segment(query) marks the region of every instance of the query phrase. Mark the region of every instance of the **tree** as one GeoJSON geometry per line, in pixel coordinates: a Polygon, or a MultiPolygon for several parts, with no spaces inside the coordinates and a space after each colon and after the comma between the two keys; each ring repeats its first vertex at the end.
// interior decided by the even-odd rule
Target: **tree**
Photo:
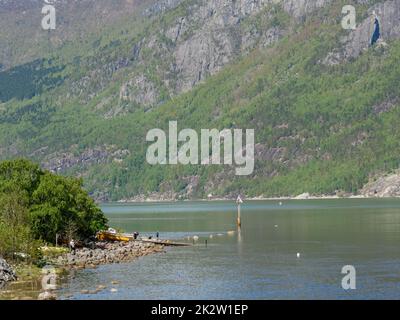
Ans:
{"type": "Polygon", "coordinates": [[[14,192],[0,195],[0,254],[14,258],[16,253],[22,252],[29,255],[32,252],[27,244],[31,243],[32,239],[28,222],[29,212],[26,205],[27,201],[25,197],[20,194],[20,192],[16,191],[14,192]]]}
{"type": "Polygon", "coordinates": [[[16,191],[16,190],[20,193],[25,193],[29,201],[29,198],[37,187],[44,172],[40,169],[38,165],[24,159],[19,159],[11,161],[4,161],[0,163],[0,193],[11,193],[16,191]]]}
{"type": "Polygon", "coordinates": [[[71,230],[77,238],[86,238],[107,227],[107,220],[103,213],[82,187],[83,183],[81,179],[56,175],[48,171],[42,170],[35,164],[29,161],[19,159],[19,160],[0,162],[0,216],[3,216],[2,220],[3,226],[2,235],[11,232],[13,241],[17,241],[15,234],[20,226],[27,227],[30,234],[36,239],[40,239],[55,244],[56,235],[71,235],[71,230]],[[4,231],[8,226],[9,232],[4,231]]]}
{"type": "Polygon", "coordinates": [[[77,235],[78,228],[75,222],[71,220],[67,222],[65,229],[65,238],[70,244],[71,240],[75,239],[77,235]]]}

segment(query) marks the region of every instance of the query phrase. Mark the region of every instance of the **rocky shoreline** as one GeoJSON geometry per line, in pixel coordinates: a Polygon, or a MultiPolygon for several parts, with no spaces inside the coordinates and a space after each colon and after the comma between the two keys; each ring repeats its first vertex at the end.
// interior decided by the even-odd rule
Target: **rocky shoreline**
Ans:
{"type": "Polygon", "coordinates": [[[132,261],[140,257],[156,253],[164,252],[164,246],[159,244],[150,243],[146,243],[138,241],[122,242],[115,241],[115,242],[91,242],[88,247],[79,248],[72,252],[62,255],[49,261],[49,262],[57,267],[72,268],[94,268],[99,265],[105,264],[120,263],[132,261]]]}
{"type": "MultiPolygon", "coordinates": [[[[271,201],[294,200],[322,200],[345,199],[367,199],[400,198],[400,191],[399,194],[384,194],[382,195],[378,193],[372,195],[368,194],[363,194],[355,195],[351,194],[347,195],[312,195],[308,193],[301,194],[297,196],[269,197],[260,196],[258,197],[244,197],[244,200],[249,201],[271,201]]],[[[200,202],[210,202],[231,201],[235,202],[237,198],[229,197],[214,197],[210,199],[203,198],[190,200],[168,199],[159,199],[147,198],[136,200],[138,199],[123,199],[116,202],[120,203],[128,204],[133,203],[162,203],[185,202],[189,202],[193,201],[200,202]]]]}
{"type": "MultiPolygon", "coordinates": [[[[90,242],[87,247],[76,249],[75,252],[71,252],[61,255],[54,259],[47,261],[56,268],[71,269],[76,269],[95,268],[99,265],[108,264],[128,262],[132,261],[140,257],[156,253],[164,252],[164,246],[159,244],[149,243],[145,243],[140,241],[120,242],[117,241],[113,242],[90,242]]],[[[45,290],[38,295],[38,300],[57,300],[57,295],[52,289],[48,290],[45,290]]],[[[106,287],[102,286],[93,291],[96,293],[104,289],[106,287]]],[[[57,275],[53,275],[56,279],[57,275]]]]}
{"type": "Polygon", "coordinates": [[[14,271],[11,267],[5,260],[0,257],[0,289],[8,282],[17,280],[17,277],[14,271]]]}
{"type": "MultiPolygon", "coordinates": [[[[336,193],[330,194],[313,194],[306,192],[297,195],[270,197],[261,194],[261,195],[251,197],[247,197],[243,194],[241,198],[252,201],[266,201],[297,200],[350,199],[356,198],[363,199],[396,198],[400,198],[400,169],[393,172],[386,174],[380,174],[372,178],[355,194],[342,191],[336,191],[336,193]]],[[[127,198],[119,200],[120,203],[145,203],[189,201],[235,201],[237,197],[237,194],[218,195],[209,194],[207,198],[195,198],[187,197],[187,195],[183,198],[179,194],[168,192],[155,193],[148,194],[141,194],[131,198],[127,198]]]]}
{"type": "Polygon", "coordinates": [[[28,296],[26,292],[20,293],[16,289],[20,282],[27,282],[24,276],[18,277],[17,274],[4,259],[0,258],[0,289],[4,288],[7,283],[9,283],[7,292],[3,292],[13,299],[17,300],[21,299],[56,300],[57,296],[56,290],[59,286],[44,288],[40,288],[44,277],[49,275],[55,282],[59,284],[60,275],[70,271],[88,268],[96,268],[100,265],[130,262],[140,257],[152,254],[165,252],[164,245],[160,244],[137,241],[123,242],[105,242],[98,241],[87,243],[85,247],[78,248],[73,252],[64,253],[50,257],[46,257],[47,265],[42,269],[38,269],[37,274],[31,279],[32,283],[36,283],[40,286],[33,293],[28,296]],[[15,295],[12,294],[15,289],[15,295]]]}
{"type": "MultiPolygon", "coordinates": [[[[232,197],[216,197],[204,198],[186,199],[182,199],[163,197],[156,198],[154,197],[149,197],[139,196],[135,198],[125,199],[118,200],[117,203],[122,203],[126,204],[133,203],[163,203],[186,202],[214,202],[227,201],[231,201],[235,202],[237,197],[238,196],[232,197]]],[[[242,197],[248,201],[264,201],[285,200],[300,200],[299,196],[295,197],[266,197],[260,196],[258,197],[242,197]]],[[[310,196],[306,199],[326,199],[339,198],[338,196],[310,196]]]]}

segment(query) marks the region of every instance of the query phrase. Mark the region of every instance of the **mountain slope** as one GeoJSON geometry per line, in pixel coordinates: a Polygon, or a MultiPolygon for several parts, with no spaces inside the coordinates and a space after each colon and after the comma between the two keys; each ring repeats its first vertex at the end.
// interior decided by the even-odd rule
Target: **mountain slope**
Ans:
{"type": "Polygon", "coordinates": [[[111,27],[120,21],[135,17],[138,11],[156,2],[151,0],[86,0],[76,1],[64,0],[48,1],[55,4],[57,18],[57,27],[55,32],[46,32],[42,30],[41,21],[44,16],[41,12],[45,4],[44,0],[0,0],[0,54],[1,68],[6,69],[45,56],[54,51],[61,50],[65,51],[73,42],[82,46],[89,40],[88,35],[93,34],[99,37],[104,30],[111,27]]]}
{"type": "Polygon", "coordinates": [[[89,189],[100,201],[149,197],[158,198],[197,198],[210,194],[228,196],[241,192],[249,196],[285,196],[309,192],[317,194],[356,193],[373,176],[399,167],[399,90],[400,68],[397,61],[400,54],[399,24],[394,13],[400,8],[400,1],[361,1],[357,7],[359,26],[357,30],[347,31],[341,28],[341,9],[345,1],[240,1],[167,1],[170,7],[148,6],[134,18],[118,22],[98,33],[85,34],[86,47],[73,44],[54,51],[49,55],[37,55],[41,59],[17,65],[0,73],[0,158],[27,156],[60,173],[84,176],[89,189]],[[236,177],[232,166],[150,166],[145,160],[147,131],[153,128],[167,129],[169,120],[177,120],[179,129],[190,128],[251,128],[256,131],[256,166],[254,174],[248,177],[236,177]],[[381,20],[382,36],[376,45],[370,46],[372,10],[377,13],[381,20]],[[8,86],[27,73],[32,76],[22,87],[8,86]]]}

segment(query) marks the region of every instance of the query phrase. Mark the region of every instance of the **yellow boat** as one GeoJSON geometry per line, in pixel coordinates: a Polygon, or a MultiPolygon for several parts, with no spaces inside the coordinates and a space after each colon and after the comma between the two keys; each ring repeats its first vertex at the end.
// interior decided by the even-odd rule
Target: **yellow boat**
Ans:
{"type": "Polygon", "coordinates": [[[97,233],[96,238],[101,241],[117,241],[128,242],[134,239],[133,238],[133,237],[125,234],[115,233],[107,231],[101,231],[97,233]]]}

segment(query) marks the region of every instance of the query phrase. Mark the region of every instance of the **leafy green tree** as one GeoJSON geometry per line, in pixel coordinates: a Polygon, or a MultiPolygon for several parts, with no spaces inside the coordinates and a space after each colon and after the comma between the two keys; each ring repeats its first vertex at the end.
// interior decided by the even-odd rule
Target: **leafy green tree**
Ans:
{"type": "Polygon", "coordinates": [[[31,233],[28,221],[29,217],[29,212],[26,203],[27,203],[26,198],[16,191],[16,192],[0,195],[0,254],[7,257],[16,258],[14,256],[22,253],[26,255],[25,258],[31,258],[35,256],[37,247],[33,246],[34,240],[31,233]]]}
{"type": "Polygon", "coordinates": [[[0,193],[11,193],[18,189],[20,193],[26,193],[26,196],[31,196],[33,192],[37,187],[43,174],[38,165],[28,160],[22,159],[18,159],[11,161],[4,161],[0,163],[0,193]]]}
{"type": "MultiPolygon", "coordinates": [[[[72,225],[76,226],[76,234],[78,238],[86,238],[107,227],[107,219],[99,208],[82,187],[83,181],[79,179],[59,176],[47,171],[42,170],[35,164],[29,161],[21,160],[7,161],[0,163],[0,195],[3,195],[0,199],[3,225],[10,227],[13,235],[20,226],[27,226],[33,237],[55,244],[56,235],[67,235],[67,226],[72,225]]],[[[10,238],[16,241],[15,237],[10,238]]]]}

